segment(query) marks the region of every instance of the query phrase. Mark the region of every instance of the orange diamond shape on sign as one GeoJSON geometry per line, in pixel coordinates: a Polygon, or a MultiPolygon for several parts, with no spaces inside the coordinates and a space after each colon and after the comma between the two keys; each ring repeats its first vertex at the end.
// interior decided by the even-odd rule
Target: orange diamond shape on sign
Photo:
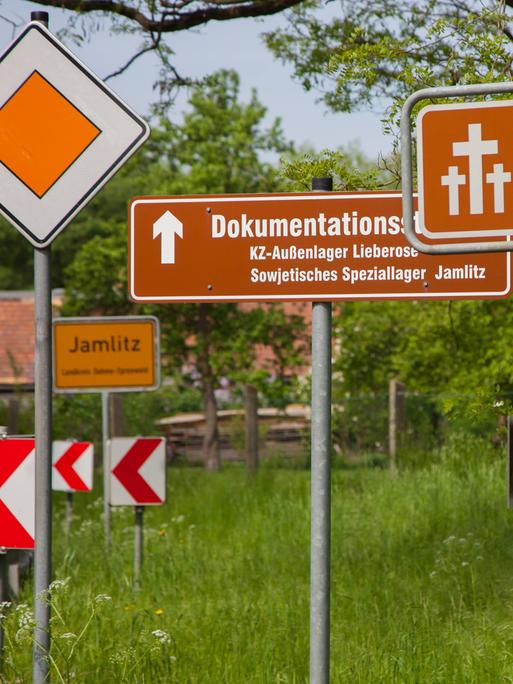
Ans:
{"type": "Polygon", "coordinates": [[[78,158],[101,132],[98,128],[41,75],[35,70],[0,109],[0,162],[35,194],[41,198],[78,158]]]}

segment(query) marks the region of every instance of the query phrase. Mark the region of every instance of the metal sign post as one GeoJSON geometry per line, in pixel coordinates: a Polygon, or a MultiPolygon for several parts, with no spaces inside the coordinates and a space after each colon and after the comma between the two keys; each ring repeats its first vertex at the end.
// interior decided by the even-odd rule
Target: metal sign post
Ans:
{"type": "Polygon", "coordinates": [[[34,250],[35,318],[35,437],[36,465],[35,488],[35,537],[36,541],[34,556],[34,614],[35,622],[33,656],[33,683],[38,684],[48,681],[49,673],[50,625],[50,605],[47,593],[51,581],[52,511],[51,479],[52,459],[52,382],[51,323],[52,319],[51,298],[51,246],[34,250]]]}
{"type": "Polygon", "coordinates": [[[143,528],[144,506],[134,506],[135,518],[134,552],[134,578],[133,583],[135,591],[138,591],[140,587],[140,581],[143,558],[143,528]]]}
{"type": "Polygon", "coordinates": [[[111,544],[111,529],[112,525],[111,518],[111,509],[109,499],[109,494],[110,470],[108,454],[108,442],[110,437],[109,432],[109,392],[101,392],[102,404],[102,452],[103,474],[103,510],[104,532],[104,538],[106,550],[110,552],[111,544]]]}
{"type": "MultiPolygon", "coordinates": [[[[312,376],[311,399],[311,528],[310,553],[310,684],[326,684],[329,680],[330,641],[330,538],[331,516],[331,474],[330,470],[331,442],[331,326],[332,306],[330,302],[313,302],[312,307],[312,376]]],[[[317,178],[312,180],[312,190],[332,191],[332,178],[317,178]]]]}
{"type": "MultiPolygon", "coordinates": [[[[34,613],[33,678],[34,684],[41,684],[49,680],[50,623],[50,604],[47,593],[51,580],[52,524],[52,492],[51,488],[52,448],[52,351],[51,324],[52,318],[51,295],[51,246],[34,249],[35,330],[35,397],[35,536],[36,542],[34,552],[34,613]]],[[[41,23],[48,28],[48,12],[33,12],[30,19],[41,23]]]]}
{"type": "Polygon", "coordinates": [[[144,506],[161,505],[165,503],[166,491],[166,472],[165,439],[158,437],[141,437],[135,438],[113,437],[109,444],[109,501],[112,506],[133,505],[135,514],[133,590],[139,591],[143,558],[143,528],[144,506]]]}

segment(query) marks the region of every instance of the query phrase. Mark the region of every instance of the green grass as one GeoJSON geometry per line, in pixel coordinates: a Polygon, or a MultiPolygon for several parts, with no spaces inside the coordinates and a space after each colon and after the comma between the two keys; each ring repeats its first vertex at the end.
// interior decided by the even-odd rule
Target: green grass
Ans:
{"type": "MultiPolygon", "coordinates": [[[[63,499],[56,499],[55,575],[70,581],[53,593],[53,682],[216,683],[302,683],[308,681],[309,520],[309,472],[266,467],[249,480],[241,468],[231,466],[216,476],[197,469],[170,469],[168,502],[164,507],[145,510],[145,554],[141,592],[132,591],[133,510],[116,510],[113,519],[113,553],[106,556],[102,542],[101,501],[93,496],[77,496],[77,515],[68,541],[63,530],[63,499]],[[94,599],[104,593],[112,600],[94,599]]],[[[513,513],[505,508],[504,461],[484,446],[463,441],[443,451],[434,463],[405,471],[395,478],[380,469],[335,470],[333,474],[332,541],[332,683],[404,682],[424,684],[513,682],[513,513]]],[[[10,610],[5,621],[7,641],[4,670],[5,682],[30,682],[30,630],[19,624],[24,609],[10,610]]],[[[24,600],[31,602],[29,586],[24,600]]]]}

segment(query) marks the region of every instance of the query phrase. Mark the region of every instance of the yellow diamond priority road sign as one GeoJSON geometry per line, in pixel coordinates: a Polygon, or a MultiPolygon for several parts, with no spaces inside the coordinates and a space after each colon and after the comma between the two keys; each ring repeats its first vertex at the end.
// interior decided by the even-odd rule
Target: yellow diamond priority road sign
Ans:
{"type": "Polygon", "coordinates": [[[0,57],[0,211],[36,248],[48,245],[56,236],[149,136],[148,125],[37,21],[29,24],[0,57]]]}

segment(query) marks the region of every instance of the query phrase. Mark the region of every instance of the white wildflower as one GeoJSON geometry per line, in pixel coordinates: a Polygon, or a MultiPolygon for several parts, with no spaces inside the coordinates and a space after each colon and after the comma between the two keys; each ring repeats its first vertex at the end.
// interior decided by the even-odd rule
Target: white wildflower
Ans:
{"type": "Polygon", "coordinates": [[[50,592],[54,592],[66,588],[70,581],[70,577],[67,577],[63,579],[57,579],[52,582],[49,586],[49,590],[50,592]]]}
{"type": "Polygon", "coordinates": [[[162,644],[168,644],[172,641],[168,633],[163,630],[159,629],[158,629],[151,632],[152,636],[158,641],[162,644]]]}
{"type": "Polygon", "coordinates": [[[94,603],[99,604],[108,602],[112,600],[112,597],[106,594],[98,594],[94,599],[94,603]]]}

